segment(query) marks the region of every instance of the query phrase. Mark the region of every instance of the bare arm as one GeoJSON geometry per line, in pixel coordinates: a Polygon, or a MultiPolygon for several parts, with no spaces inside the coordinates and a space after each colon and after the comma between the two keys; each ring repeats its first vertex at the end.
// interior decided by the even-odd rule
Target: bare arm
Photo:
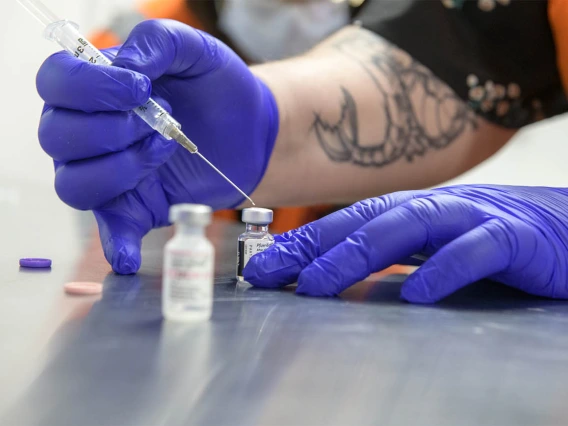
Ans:
{"type": "Polygon", "coordinates": [[[406,53],[369,31],[356,27],[347,27],[305,55],[294,59],[253,67],[253,72],[267,83],[276,96],[280,112],[280,131],[266,175],[252,197],[263,206],[307,205],[322,203],[349,203],[365,198],[399,190],[423,188],[441,183],[466,171],[492,155],[516,133],[494,125],[479,117],[446,85],[406,53]]]}

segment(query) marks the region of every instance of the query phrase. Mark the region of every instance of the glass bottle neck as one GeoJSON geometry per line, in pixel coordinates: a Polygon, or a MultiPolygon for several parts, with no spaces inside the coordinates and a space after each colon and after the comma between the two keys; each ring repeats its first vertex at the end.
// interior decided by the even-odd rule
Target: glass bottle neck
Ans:
{"type": "Polygon", "coordinates": [[[269,226],[267,225],[260,225],[248,224],[247,222],[246,227],[246,232],[250,232],[267,233],[269,228],[269,226]]]}
{"type": "Polygon", "coordinates": [[[190,236],[201,236],[205,235],[205,228],[200,226],[184,224],[185,223],[176,223],[175,227],[176,231],[175,234],[177,235],[190,236]]]}

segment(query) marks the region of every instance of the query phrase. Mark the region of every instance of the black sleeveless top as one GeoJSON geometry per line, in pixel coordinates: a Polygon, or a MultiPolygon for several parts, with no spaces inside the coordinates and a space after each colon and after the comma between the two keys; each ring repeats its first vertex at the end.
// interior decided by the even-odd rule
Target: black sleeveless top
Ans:
{"type": "MultiPolygon", "coordinates": [[[[562,86],[556,60],[555,44],[548,19],[548,0],[350,0],[352,19],[407,52],[447,84],[480,115],[497,124],[511,128],[519,128],[539,120],[557,115],[568,111],[568,102],[562,86]]],[[[187,0],[187,4],[198,17],[213,24],[217,21],[215,0],[203,1],[187,0]]],[[[234,48],[230,40],[216,29],[212,33],[234,48]]]]}
{"type": "Polygon", "coordinates": [[[563,89],[557,65],[554,40],[548,19],[548,0],[368,0],[365,7],[358,16],[362,26],[374,32],[407,52],[445,82],[480,115],[497,124],[512,128],[519,128],[541,119],[554,116],[568,110],[568,102],[563,89]]]}

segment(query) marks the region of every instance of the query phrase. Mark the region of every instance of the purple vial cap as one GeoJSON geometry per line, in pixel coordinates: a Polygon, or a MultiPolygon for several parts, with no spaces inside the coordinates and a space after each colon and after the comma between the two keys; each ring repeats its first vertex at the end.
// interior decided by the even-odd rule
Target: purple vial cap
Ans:
{"type": "Polygon", "coordinates": [[[23,258],[21,259],[20,259],[19,263],[21,267],[30,268],[50,268],[53,262],[49,259],[33,258],[23,258]]]}

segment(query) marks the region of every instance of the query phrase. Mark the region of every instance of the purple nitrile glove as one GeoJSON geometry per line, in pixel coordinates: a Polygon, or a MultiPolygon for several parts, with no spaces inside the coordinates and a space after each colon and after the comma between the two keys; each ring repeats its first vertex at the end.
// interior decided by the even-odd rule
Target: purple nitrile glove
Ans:
{"type": "Polygon", "coordinates": [[[277,243],[266,251],[252,257],[243,272],[245,280],[258,287],[278,287],[298,281],[297,293],[315,296],[334,296],[371,274],[397,263],[416,253],[431,255],[421,268],[407,279],[402,288],[402,298],[415,303],[433,303],[467,285],[484,278],[489,278],[534,295],[556,298],[568,298],[568,190],[559,188],[476,185],[464,185],[425,191],[401,192],[366,200],[277,238],[277,243]]]}
{"type": "Polygon", "coordinates": [[[168,225],[169,205],[180,203],[203,203],[219,209],[236,207],[245,199],[204,162],[172,141],[168,141],[152,129],[130,110],[148,101],[151,95],[182,124],[182,131],[199,146],[200,152],[246,192],[251,194],[264,175],[277,136],[279,120],[276,102],[271,92],[233,51],[212,36],[175,21],[155,20],[139,24],[122,47],[104,51],[113,61],[113,67],[93,65],[79,60],[63,51],[49,58],[40,69],[37,79],[38,92],[46,103],[41,120],[39,134],[42,147],[54,159],[56,168],[55,186],[59,197],[73,208],[95,211],[105,256],[115,271],[122,274],[134,273],[140,268],[141,238],[153,228],[168,225]]]}

